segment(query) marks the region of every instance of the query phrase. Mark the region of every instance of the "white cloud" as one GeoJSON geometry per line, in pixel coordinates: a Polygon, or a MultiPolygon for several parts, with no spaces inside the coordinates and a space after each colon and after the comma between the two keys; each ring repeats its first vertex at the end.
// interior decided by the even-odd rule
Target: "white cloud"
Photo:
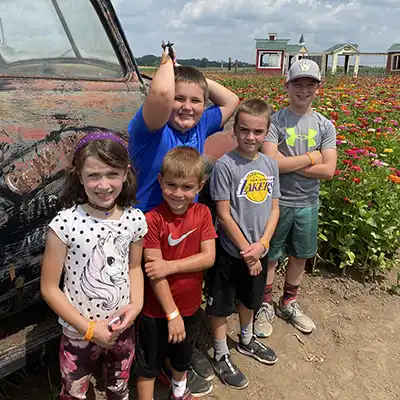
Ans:
{"type": "Polygon", "coordinates": [[[174,42],[178,57],[187,58],[194,57],[199,58],[206,57],[213,60],[233,58],[253,62],[255,57],[255,37],[267,37],[268,32],[277,32],[279,38],[290,38],[292,43],[296,43],[303,32],[308,48],[314,52],[322,51],[338,43],[349,42],[358,44],[361,51],[383,52],[395,42],[400,42],[397,6],[400,0],[234,0],[169,0],[136,1],[128,0],[112,0],[135,54],[140,56],[146,54],[159,54],[161,40],[170,40],[174,42]]]}

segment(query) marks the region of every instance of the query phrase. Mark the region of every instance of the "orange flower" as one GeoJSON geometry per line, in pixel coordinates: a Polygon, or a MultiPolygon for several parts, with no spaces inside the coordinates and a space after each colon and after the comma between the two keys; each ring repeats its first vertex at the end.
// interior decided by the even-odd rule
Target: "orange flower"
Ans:
{"type": "Polygon", "coordinates": [[[400,177],[396,176],[398,175],[390,174],[388,177],[389,180],[395,183],[400,184],[400,177]]]}
{"type": "Polygon", "coordinates": [[[340,140],[346,140],[345,136],[341,135],[337,135],[337,139],[340,140]]]}

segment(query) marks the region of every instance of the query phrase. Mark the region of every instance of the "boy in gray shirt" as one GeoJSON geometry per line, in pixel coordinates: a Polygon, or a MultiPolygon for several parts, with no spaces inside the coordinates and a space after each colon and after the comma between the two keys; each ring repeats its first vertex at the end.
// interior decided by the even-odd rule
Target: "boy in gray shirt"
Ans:
{"type": "Polygon", "coordinates": [[[277,304],[276,313],[282,318],[291,322],[293,326],[305,333],[311,333],[315,328],[313,321],[301,310],[296,300],[297,292],[301,282],[307,259],[314,257],[317,251],[318,214],[319,204],[319,179],[331,179],[335,171],[337,158],[336,149],[336,131],[334,125],[322,115],[312,109],[312,102],[318,93],[321,77],[318,65],[313,60],[304,59],[294,62],[288,72],[286,86],[290,102],[288,107],[273,114],[269,132],[262,147],[262,152],[276,159],[279,167],[281,192],[280,205],[280,219],[270,245],[268,270],[263,305],[258,312],[254,325],[255,334],[259,337],[268,337],[272,332],[272,323],[275,313],[272,303],[272,290],[277,260],[287,253],[289,258],[283,295],[277,304]]]}
{"type": "Polygon", "coordinates": [[[213,368],[224,383],[237,389],[242,389],[248,385],[247,378],[231,360],[226,339],[226,317],[236,311],[236,304],[239,315],[241,331],[239,343],[236,348],[240,353],[252,357],[265,364],[274,364],[278,359],[273,350],[258,342],[253,334],[253,313],[261,307],[267,271],[269,243],[279,217],[279,201],[280,193],[277,161],[257,151],[263,142],[270,123],[270,106],[261,100],[245,100],[238,108],[235,120],[234,129],[238,144],[237,149],[220,158],[215,165],[210,184],[211,197],[216,203],[219,239],[217,243],[216,262],[207,277],[207,312],[210,317],[214,348],[213,368]]]}

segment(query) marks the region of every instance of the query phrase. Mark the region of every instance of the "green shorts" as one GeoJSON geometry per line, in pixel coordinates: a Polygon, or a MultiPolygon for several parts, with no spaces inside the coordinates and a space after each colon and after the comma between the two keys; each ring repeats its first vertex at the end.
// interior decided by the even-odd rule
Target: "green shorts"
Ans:
{"type": "Polygon", "coordinates": [[[319,202],[309,207],[301,208],[280,206],[280,216],[277,227],[271,241],[268,256],[270,261],[274,261],[279,260],[282,256],[289,255],[298,258],[308,259],[314,257],[317,252],[318,218],[319,202]]]}

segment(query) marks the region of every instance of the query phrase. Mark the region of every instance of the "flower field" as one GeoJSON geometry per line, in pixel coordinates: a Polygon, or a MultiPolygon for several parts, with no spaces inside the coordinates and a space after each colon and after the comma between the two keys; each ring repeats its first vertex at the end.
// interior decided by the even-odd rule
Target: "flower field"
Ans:
{"type": "MultiPolygon", "coordinates": [[[[399,246],[400,227],[400,78],[392,76],[384,78],[364,77],[355,78],[345,77],[329,78],[323,85],[313,107],[333,122],[337,130],[338,163],[334,179],[323,182],[321,186],[321,197],[318,259],[331,263],[341,268],[356,268],[366,275],[372,276],[393,266],[399,246]]],[[[232,90],[241,98],[262,98],[269,102],[276,111],[288,104],[283,78],[274,78],[257,75],[206,74],[209,78],[214,79],[232,90]]]]}

